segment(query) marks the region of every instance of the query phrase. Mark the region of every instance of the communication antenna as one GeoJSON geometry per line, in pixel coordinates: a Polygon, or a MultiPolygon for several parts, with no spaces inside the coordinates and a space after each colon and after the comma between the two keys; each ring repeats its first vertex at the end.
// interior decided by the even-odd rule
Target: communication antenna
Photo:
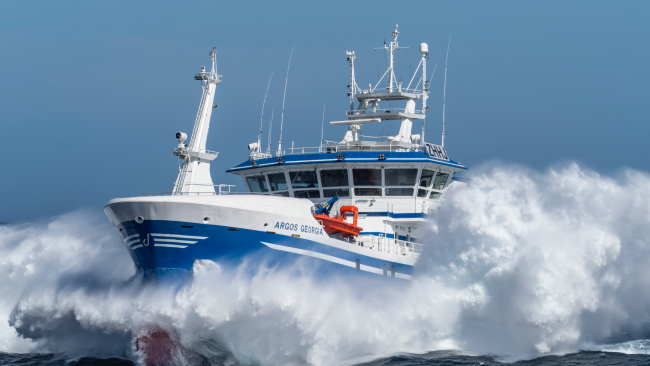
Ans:
{"type": "MultiPolygon", "coordinates": [[[[425,142],[425,127],[426,119],[423,119],[422,134],[421,145],[424,146],[425,142]]],[[[433,77],[437,68],[437,62],[436,65],[435,64],[434,69],[430,78],[429,79],[429,80],[433,80],[433,77]]],[[[410,82],[409,85],[410,87],[410,82]]],[[[417,70],[416,71],[417,73],[417,70]]],[[[408,87],[407,88],[408,90],[408,87]]]]}
{"type": "Polygon", "coordinates": [[[283,129],[283,119],[285,104],[286,96],[286,92],[288,80],[289,71],[292,57],[292,53],[293,53],[294,48],[292,45],[292,49],[288,66],[287,71],[287,73],[285,81],[285,87],[284,91],[283,102],[281,118],[281,127],[279,143],[278,150],[278,154],[282,155],[281,150],[282,133],[283,129]]]}
{"type": "Polygon", "coordinates": [[[325,105],[324,103],[323,113],[321,129],[321,143],[320,145],[321,149],[321,153],[322,152],[323,140],[323,134],[324,118],[325,109],[325,105]]]}
{"type": "Polygon", "coordinates": [[[451,36],[450,36],[447,53],[446,60],[445,71],[445,75],[443,93],[443,112],[442,137],[442,141],[441,145],[444,149],[445,127],[445,112],[446,92],[446,86],[447,66],[448,58],[451,36]]]}
{"type": "Polygon", "coordinates": [[[264,99],[263,104],[261,116],[260,128],[260,132],[258,138],[258,143],[257,152],[260,153],[261,151],[261,139],[263,127],[263,115],[264,111],[265,103],[270,85],[271,79],[272,81],[273,71],[272,74],[268,83],[264,99]]]}
{"type": "Polygon", "coordinates": [[[274,110],[272,110],[272,115],[271,119],[269,123],[269,133],[268,140],[267,153],[269,153],[270,154],[272,142],[272,128],[273,116],[274,110]]]}

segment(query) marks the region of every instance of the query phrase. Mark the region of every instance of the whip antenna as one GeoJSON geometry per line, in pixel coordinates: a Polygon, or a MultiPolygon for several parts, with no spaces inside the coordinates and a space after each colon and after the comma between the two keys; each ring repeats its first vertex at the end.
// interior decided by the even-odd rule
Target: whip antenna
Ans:
{"type": "Polygon", "coordinates": [[[272,136],[272,128],[273,116],[274,110],[272,110],[272,115],[271,119],[269,123],[269,131],[268,142],[267,153],[271,154],[270,153],[271,149],[272,139],[271,134],[272,136]]]}
{"type": "Polygon", "coordinates": [[[294,48],[292,45],[292,50],[290,56],[289,65],[288,63],[287,73],[285,81],[285,87],[284,91],[283,102],[281,120],[281,127],[279,143],[278,150],[278,154],[282,155],[281,150],[282,133],[283,129],[283,119],[285,104],[286,96],[286,92],[288,80],[289,71],[292,57],[292,53],[293,53],[294,48]]]}
{"type": "MultiPolygon", "coordinates": [[[[424,146],[425,142],[425,133],[426,119],[423,119],[422,134],[421,145],[424,146]]],[[[437,62],[436,65],[435,64],[434,69],[430,78],[428,79],[431,80],[432,80],[434,75],[437,68],[437,62]]],[[[419,86],[419,81],[418,84],[419,86]]],[[[409,85],[410,87],[410,82],[409,85]]],[[[424,88],[424,83],[423,86],[424,88]]],[[[417,89],[417,84],[416,87],[417,89]]],[[[443,119],[444,121],[444,116],[443,119]]]]}
{"type": "Polygon", "coordinates": [[[272,81],[273,71],[272,74],[268,83],[263,103],[260,126],[260,132],[258,138],[258,144],[257,153],[261,152],[261,139],[263,127],[263,115],[264,111],[265,103],[270,85],[271,79],[272,81]]]}
{"type": "Polygon", "coordinates": [[[325,105],[324,103],[323,113],[321,129],[321,151],[322,153],[323,139],[323,134],[324,118],[325,109],[325,105]]]}
{"type": "Polygon", "coordinates": [[[442,130],[442,143],[441,145],[444,149],[445,127],[445,112],[446,92],[446,84],[447,68],[449,49],[451,37],[450,35],[446,59],[445,71],[445,75],[443,93],[443,118],[442,123],[443,121],[442,130]]]}

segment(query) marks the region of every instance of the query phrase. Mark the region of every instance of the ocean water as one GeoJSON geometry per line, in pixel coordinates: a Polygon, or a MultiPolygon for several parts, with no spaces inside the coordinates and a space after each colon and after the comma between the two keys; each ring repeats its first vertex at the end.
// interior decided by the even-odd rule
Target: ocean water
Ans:
{"type": "MultiPolygon", "coordinates": [[[[501,363],[492,356],[475,356],[461,355],[454,352],[444,351],[437,351],[421,355],[398,355],[379,359],[366,363],[358,364],[358,366],[426,366],[430,365],[447,366],[481,366],[502,365],[525,366],[553,366],[557,365],[584,366],[596,365],[611,366],[636,365],[650,365],[650,356],[641,354],[629,354],[586,351],[560,356],[548,356],[511,363],[501,363]]],[[[99,365],[128,366],[137,365],[134,361],[117,358],[106,358],[106,359],[87,357],[72,359],[51,354],[28,355],[20,354],[0,354],[0,364],[8,366],[28,365],[49,366],[84,366],[99,365]]],[[[242,365],[235,361],[226,363],[221,359],[212,359],[206,358],[196,364],[200,365],[242,365]]]]}
{"type": "Polygon", "coordinates": [[[40,222],[0,224],[0,365],[38,365],[141,364],[144,357],[135,346],[137,336],[152,325],[166,330],[178,348],[169,364],[226,365],[548,365],[650,365],[650,175],[626,169],[609,178],[573,163],[538,172],[519,166],[491,164],[473,170],[469,186],[454,192],[446,199],[438,217],[427,225],[429,239],[412,282],[381,285],[354,278],[317,278],[310,267],[299,262],[288,270],[262,266],[251,276],[250,267],[228,272],[212,261],[195,264],[193,280],[177,290],[148,285],[133,266],[128,253],[99,207],[96,211],[76,211],[40,222]]]}

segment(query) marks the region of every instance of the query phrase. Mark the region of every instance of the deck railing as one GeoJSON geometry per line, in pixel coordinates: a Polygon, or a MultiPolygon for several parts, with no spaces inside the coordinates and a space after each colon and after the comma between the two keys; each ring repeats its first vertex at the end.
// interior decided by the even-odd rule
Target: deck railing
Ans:
{"type": "Polygon", "coordinates": [[[410,113],[415,114],[422,111],[414,111],[408,112],[406,108],[394,108],[378,109],[371,108],[364,110],[350,110],[346,111],[346,115],[354,115],[373,114],[377,114],[384,113],[382,114],[404,113],[410,113]]]}
{"type": "Polygon", "coordinates": [[[387,253],[414,257],[422,253],[424,246],[423,244],[381,236],[371,236],[371,241],[359,241],[363,246],[376,251],[387,253]]]}
{"type": "Polygon", "coordinates": [[[389,143],[384,145],[375,146],[365,145],[346,145],[345,142],[328,140],[322,140],[326,145],[315,147],[293,147],[280,150],[274,150],[270,153],[251,153],[249,157],[255,160],[292,155],[313,154],[329,153],[350,152],[358,151],[361,152],[366,152],[371,149],[378,152],[401,152],[405,151],[418,152],[418,151],[426,153],[423,147],[419,145],[404,146],[404,144],[398,141],[391,141],[385,136],[374,137],[372,136],[363,136],[364,138],[373,139],[378,142],[385,141],[390,141],[389,143]]]}
{"type": "MultiPolygon", "coordinates": [[[[263,193],[253,192],[241,192],[237,191],[237,186],[233,185],[221,184],[216,185],[211,185],[215,188],[215,192],[183,192],[179,193],[169,192],[162,192],[144,193],[141,195],[146,197],[153,196],[170,196],[177,195],[200,196],[223,195],[245,195],[256,194],[260,195],[263,193]]],[[[204,186],[206,185],[200,184],[196,184],[199,185],[204,186]]]]}

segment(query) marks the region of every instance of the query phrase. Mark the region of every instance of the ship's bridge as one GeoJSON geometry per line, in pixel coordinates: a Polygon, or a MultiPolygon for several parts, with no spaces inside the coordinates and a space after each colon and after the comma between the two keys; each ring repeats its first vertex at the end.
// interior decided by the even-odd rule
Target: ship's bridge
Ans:
{"type": "Polygon", "coordinates": [[[428,109],[427,102],[430,86],[426,65],[429,55],[427,43],[420,44],[419,51],[422,57],[409,82],[405,85],[395,77],[394,52],[408,47],[399,47],[397,40],[399,32],[396,27],[392,34],[394,39],[382,47],[388,56],[388,67],[377,83],[368,85],[367,89],[360,88],[355,79],[355,52],[346,52],[347,60],[350,65],[350,82],[348,86],[349,108],[345,113],[346,120],[329,122],[333,126],[346,126],[347,130],[342,140],[338,141],[321,140],[321,146],[312,148],[296,148],[282,149],[282,136],[275,151],[271,147],[270,138],[266,152],[261,149],[261,121],[258,142],[249,144],[250,154],[247,161],[227,171],[240,175],[248,191],[252,193],[311,199],[316,204],[336,195],[340,198],[338,205],[351,204],[357,206],[362,214],[390,217],[390,222],[397,219],[420,220],[437,208],[446,191],[455,185],[451,178],[459,171],[466,170],[460,163],[449,159],[444,147],[444,116],[442,141],[441,145],[425,143],[425,123],[419,134],[412,134],[413,120],[424,120],[428,109]],[[396,136],[364,136],[361,129],[365,124],[382,122],[388,120],[401,120],[400,130],[396,136]],[[396,101],[405,103],[401,108],[392,108],[396,101]]]}
{"type": "Polygon", "coordinates": [[[228,170],[228,172],[240,175],[248,191],[252,193],[283,196],[309,199],[317,204],[338,194],[341,204],[356,204],[363,213],[375,212],[396,218],[414,218],[413,214],[428,214],[435,210],[443,192],[451,185],[453,174],[468,169],[456,161],[448,159],[446,152],[441,146],[429,144],[420,145],[389,141],[358,141],[357,143],[343,144],[335,143],[313,148],[294,148],[285,150],[276,156],[250,160],[228,170]]]}

